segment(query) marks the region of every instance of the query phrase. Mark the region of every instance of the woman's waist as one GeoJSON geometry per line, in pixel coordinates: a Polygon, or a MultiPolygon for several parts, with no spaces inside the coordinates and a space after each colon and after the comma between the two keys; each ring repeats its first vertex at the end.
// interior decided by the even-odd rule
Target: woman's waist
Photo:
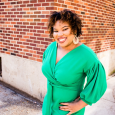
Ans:
{"type": "Polygon", "coordinates": [[[54,86],[52,90],[53,94],[52,92],[52,96],[54,103],[57,99],[59,102],[69,102],[73,101],[78,97],[80,96],[80,91],[81,93],[82,89],[80,90],[81,89],[77,90],[72,90],[68,89],[70,90],[61,88],[55,87],[54,86]]]}
{"type": "Polygon", "coordinates": [[[83,84],[76,84],[78,83],[69,85],[63,84],[56,84],[49,82],[48,81],[48,86],[52,87],[53,88],[62,89],[67,90],[80,91],[83,89],[83,84]]]}

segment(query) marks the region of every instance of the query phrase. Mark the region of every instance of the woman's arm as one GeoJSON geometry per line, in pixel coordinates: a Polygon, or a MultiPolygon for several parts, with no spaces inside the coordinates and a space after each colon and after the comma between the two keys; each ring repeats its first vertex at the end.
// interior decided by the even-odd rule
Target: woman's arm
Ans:
{"type": "Polygon", "coordinates": [[[71,111],[66,115],[71,115],[71,114],[76,112],[80,110],[86,106],[89,105],[84,102],[85,101],[80,100],[80,98],[79,96],[76,100],[70,103],[59,103],[64,106],[60,106],[60,110],[67,111],[71,111]]]}

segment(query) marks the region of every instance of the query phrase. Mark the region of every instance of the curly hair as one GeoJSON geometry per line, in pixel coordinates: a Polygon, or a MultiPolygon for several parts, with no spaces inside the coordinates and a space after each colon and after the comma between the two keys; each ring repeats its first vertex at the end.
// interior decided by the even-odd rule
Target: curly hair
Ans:
{"type": "Polygon", "coordinates": [[[83,25],[82,24],[81,20],[76,13],[73,13],[72,11],[65,9],[61,11],[60,12],[54,11],[49,18],[48,28],[50,35],[51,39],[53,36],[53,26],[55,25],[56,21],[61,20],[63,22],[67,22],[71,28],[72,32],[78,37],[78,36],[82,35],[82,33],[81,29],[83,25]]]}

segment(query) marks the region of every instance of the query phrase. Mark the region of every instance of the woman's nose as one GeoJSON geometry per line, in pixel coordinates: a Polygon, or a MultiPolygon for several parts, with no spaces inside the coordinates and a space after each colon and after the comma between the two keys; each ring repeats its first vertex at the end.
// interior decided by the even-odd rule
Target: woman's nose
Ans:
{"type": "Polygon", "coordinates": [[[63,35],[63,32],[58,32],[58,35],[59,37],[63,35]]]}

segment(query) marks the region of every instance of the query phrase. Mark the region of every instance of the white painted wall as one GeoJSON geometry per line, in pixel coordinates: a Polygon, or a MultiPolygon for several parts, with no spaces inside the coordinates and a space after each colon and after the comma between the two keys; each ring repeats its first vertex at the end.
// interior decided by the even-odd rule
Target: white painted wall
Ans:
{"type": "Polygon", "coordinates": [[[32,96],[37,98],[41,100],[42,102],[47,89],[46,87],[47,87],[46,85],[47,81],[45,77],[43,75],[41,71],[41,69],[42,63],[40,62],[30,60],[14,56],[5,54],[0,54],[0,55],[2,58],[2,78],[0,80],[1,80],[21,90],[31,95],[32,96]]]}
{"type": "Polygon", "coordinates": [[[109,50],[104,52],[98,53],[97,56],[104,66],[104,67],[106,71],[106,75],[109,76],[111,74],[113,73],[111,72],[115,72],[115,49],[111,50],[109,50]]]}
{"type": "MultiPolygon", "coordinates": [[[[0,81],[1,80],[29,94],[34,97],[39,99],[39,100],[43,101],[43,99],[45,95],[47,88],[47,81],[43,74],[42,75],[41,69],[42,63],[40,62],[30,60],[14,56],[0,53],[0,57],[2,57],[2,77],[0,77],[0,81]]],[[[104,66],[106,71],[107,76],[112,72],[115,70],[115,49],[113,50],[111,50],[96,54],[104,66]]]]}

